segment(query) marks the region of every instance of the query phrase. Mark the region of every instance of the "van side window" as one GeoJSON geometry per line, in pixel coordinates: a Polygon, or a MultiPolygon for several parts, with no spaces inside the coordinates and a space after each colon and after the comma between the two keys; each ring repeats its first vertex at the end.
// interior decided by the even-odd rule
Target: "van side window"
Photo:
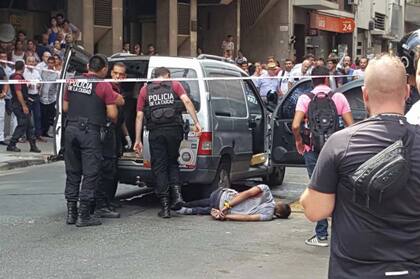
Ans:
{"type": "MultiPolygon", "coordinates": [[[[211,98],[211,104],[214,112],[216,116],[235,117],[240,117],[242,118],[247,117],[247,110],[245,98],[240,80],[208,80],[208,86],[211,98]]],[[[223,73],[218,73],[212,72],[208,74],[208,77],[228,77],[223,73]]]]}
{"type": "Polygon", "coordinates": [[[262,108],[259,103],[257,98],[250,84],[249,83],[250,81],[243,80],[243,84],[247,101],[248,107],[250,114],[258,115],[262,114],[263,109],[262,108]]]}

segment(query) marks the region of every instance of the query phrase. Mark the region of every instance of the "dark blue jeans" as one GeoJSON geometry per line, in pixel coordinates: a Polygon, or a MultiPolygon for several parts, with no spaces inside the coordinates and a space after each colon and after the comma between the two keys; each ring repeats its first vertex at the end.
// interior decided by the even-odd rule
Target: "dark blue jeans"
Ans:
{"type": "Polygon", "coordinates": [[[32,104],[31,104],[29,108],[31,112],[33,119],[34,126],[35,130],[35,136],[37,137],[41,136],[42,132],[42,120],[41,111],[40,96],[38,95],[30,95],[30,99],[31,98],[34,100],[32,104]]]}
{"type": "MultiPolygon", "coordinates": [[[[309,178],[311,178],[319,155],[318,153],[312,151],[310,152],[305,152],[304,155],[305,163],[307,170],[309,178]]],[[[328,235],[328,223],[327,219],[323,219],[325,220],[318,221],[315,230],[317,237],[321,239],[326,238],[328,235]]]]}

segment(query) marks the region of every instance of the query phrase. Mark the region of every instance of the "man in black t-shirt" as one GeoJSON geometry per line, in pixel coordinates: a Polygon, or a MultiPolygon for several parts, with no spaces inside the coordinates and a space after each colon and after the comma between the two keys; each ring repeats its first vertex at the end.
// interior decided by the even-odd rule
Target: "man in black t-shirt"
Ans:
{"type": "Polygon", "coordinates": [[[371,279],[388,278],[420,278],[420,133],[419,126],[410,126],[403,117],[405,101],[409,95],[409,88],[406,83],[405,70],[401,62],[396,58],[385,55],[372,61],[366,70],[365,82],[363,92],[364,102],[371,118],[336,133],[330,137],[320,154],[318,161],[308,188],[300,199],[308,219],[316,221],[333,216],[329,278],[340,279],[367,278],[371,279]],[[409,130],[411,150],[407,154],[411,172],[406,181],[401,176],[401,189],[391,196],[380,200],[370,199],[369,206],[362,201],[366,196],[355,195],[354,187],[349,178],[359,166],[404,136],[409,130]],[[384,68],[389,70],[384,72],[384,68]]]}

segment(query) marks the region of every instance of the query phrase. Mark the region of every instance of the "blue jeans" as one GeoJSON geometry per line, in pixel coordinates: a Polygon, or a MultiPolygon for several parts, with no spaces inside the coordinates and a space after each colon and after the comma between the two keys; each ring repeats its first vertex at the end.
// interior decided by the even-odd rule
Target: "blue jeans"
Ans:
{"type": "MultiPolygon", "coordinates": [[[[305,152],[304,155],[305,163],[307,170],[309,178],[311,178],[319,155],[318,153],[312,151],[310,152],[305,152]]],[[[316,234],[318,238],[323,239],[327,237],[328,237],[328,223],[327,219],[325,219],[317,222],[315,229],[316,234]]]]}

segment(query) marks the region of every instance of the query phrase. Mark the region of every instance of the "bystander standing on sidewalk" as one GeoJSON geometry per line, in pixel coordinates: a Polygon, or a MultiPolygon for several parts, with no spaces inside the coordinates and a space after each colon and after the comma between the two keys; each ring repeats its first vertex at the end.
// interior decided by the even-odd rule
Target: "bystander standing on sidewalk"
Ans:
{"type": "Polygon", "coordinates": [[[353,75],[354,75],[354,79],[364,78],[366,67],[368,66],[368,62],[369,62],[367,57],[361,57],[359,61],[359,69],[354,70],[353,75]]]}
{"type": "Polygon", "coordinates": [[[51,58],[51,53],[49,51],[45,51],[42,56],[42,62],[38,63],[36,67],[38,68],[41,73],[42,73],[43,70],[48,68],[48,60],[50,56],[51,58]]]}
{"type": "MultiPolygon", "coordinates": [[[[4,128],[5,124],[6,104],[5,99],[7,95],[9,88],[8,84],[0,84],[0,145],[6,145],[4,140],[5,140],[4,128]]],[[[0,81],[7,81],[7,76],[3,68],[1,66],[0,68],[0,81]]]]}
{"type": "MultiPolygon", "coordinates": [[[[53,123],[56,111],[55,109],[56,103],[58,83],[46,83],[42,84],[41,91],[40,101],[41,111],[41,128],[42,136],[50,138],[51,137],[48,133],[50,127],[53,123]]],[[[54,70],[55,61],[54,57],[49,57],[47,61],[48,65],[48,71],[44,71],[40,74],[43,81],[56,81],[59,77],[59,73],[54,70]]]]}
{"type": "MultiPolygon", "coordinates": [[[[31,112],[35,129],[35,135],[38,140],[43,141],[45,140],[41,138],[42,131],[41,122],[40,98],[40,91],[41,83],[32,82],[28,84],[28,97],[30,101],[29,108],[31,112]]],[[[23,75],[26,80],[41,80],[41,76],[38,70],[34,68],[36,65],[36,60],[32,55],[26,58],[26,62],[29,67],[26,67],[23,75]]]]}

